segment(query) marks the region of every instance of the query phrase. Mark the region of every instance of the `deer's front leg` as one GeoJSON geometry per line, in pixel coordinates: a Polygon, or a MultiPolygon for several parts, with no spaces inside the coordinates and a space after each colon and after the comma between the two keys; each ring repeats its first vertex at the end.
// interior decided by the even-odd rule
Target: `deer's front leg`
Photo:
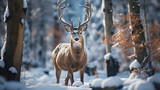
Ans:
{"type": "Polygon", "coordinates": [[[73,76],[73,72],[71,68],[71,66],[68,71],[69,75],[69,78],[71,82],[71,86],[73,84],[74,80],[73,76]]]}
{"type": "Polygon", "coordinates": [[[69,73],[68,71],[67,76],[65,80],[65,84],[67,87],[69,78],[69,73]]]}
{"type": "Polygon", "coordinates": [[[83,68],[81,69],[80,70],[80,79],[83,84],[84,84],[84,70],[86,69],[83,68]]]}

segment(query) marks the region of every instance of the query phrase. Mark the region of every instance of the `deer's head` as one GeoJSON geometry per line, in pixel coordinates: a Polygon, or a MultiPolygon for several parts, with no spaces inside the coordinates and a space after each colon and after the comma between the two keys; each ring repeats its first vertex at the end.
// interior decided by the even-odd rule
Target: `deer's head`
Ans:
{"type": "Polygon", "coordinates": [[[89,21],[91,17],[91,2],[87,2],[87,6],[80,5],[80,6],[85,8],[88,9],[89,9],[89,13],[90,14],[86,13],[87,19],[84,23],[81,24],[81,20],[79,18],[79,26],[78,27],[74,27],[73,24],[72,18],[71,20],[71,24],[68,23],[63,20],[62,18],[64,14],[64,11],[61,15],[61,11],[70,5],[68,4],[62,7],[61,6],[63,3],[64,2],[66,1],[64,0],[58,4],[58,14],[60,20],[62,20],[60,21],[64,23],[64,27],[67,32],[71,33],[72,38],[76,41],[77,41],[82,37],[84,37],[82,35],[83,31],[87,30],[87,28],[88,24],[87,24],[89,21]]]}

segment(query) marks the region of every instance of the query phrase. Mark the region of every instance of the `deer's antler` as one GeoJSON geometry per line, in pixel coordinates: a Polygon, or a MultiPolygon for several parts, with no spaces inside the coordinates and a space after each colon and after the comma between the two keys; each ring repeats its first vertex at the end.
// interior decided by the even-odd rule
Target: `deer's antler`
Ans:
{"type": "Polygon", "coordinates": [[[81,5],[80,6],[85,8],[88,9],[89,9],[89,16],[88,13],[86,13],[87,19],[84,23],[81,24],[80,18],[79,21],[79,27],[83,26],[83,25],[88,23],[91,17],[92,12],[91,9],[91,2],[85,1],[87,2],[87,6],[81,5]]]}
{"type": "Polygon", "coordinates": [[[63,24],[64,23],[66,25],[73,27],[73,22],[71,18],[71,25],[63,20],[62,18],[64,14],[64,11],[61,15],[61,11],[70,5],[71,4],[64,5],[62,8],[61,5],[66,1],[64,0],[63,1],[59,3],[59,0],[58,3],[58,14],[59,18],[63,24]]]}

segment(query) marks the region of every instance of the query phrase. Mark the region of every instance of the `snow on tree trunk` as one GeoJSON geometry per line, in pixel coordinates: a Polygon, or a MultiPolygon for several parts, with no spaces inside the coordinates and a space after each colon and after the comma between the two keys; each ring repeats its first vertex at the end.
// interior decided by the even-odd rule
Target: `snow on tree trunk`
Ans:
{"type": "MultiPolygon", "coordinates": [[[[21,19],[24,18],[25,18],[25,13],[23,9],[23,0],[8,0],[8,7],[10,15],[8,19],[6,21],[6,29],[7,33],[6,42],[6,51],[4,55],[3,54],[3,59],[5,63],[5,69],[8,70],[9,68],[14,66],[16,68],[17,72],[17,74],[15,78],[10,78],[13,80],[20,80],[20,74],[21,68],[22,56],[23,46],[24,26],[26,25],[22,24],[21,23],[21,19]]],[[[8,78],[10,77],[6,74],[5,74],[6,76],[4,77],[8,78]]]]}
{"type": "MultiPolygon", "coordinates": [[[[5,23],[3,21],[3,14],[5,10],[5,5],[6,1],[4,0],[0,0],[0,50],[2,50],[1,49],[3,45],[4,40],[4,36],[5,34],[4,35],[5,31],[5,23]]],[[[0,51],[0,55],[1,55],[1,51],[0,51]]],[[[1,56],[0,57],[1,59],[1,56]]]]}

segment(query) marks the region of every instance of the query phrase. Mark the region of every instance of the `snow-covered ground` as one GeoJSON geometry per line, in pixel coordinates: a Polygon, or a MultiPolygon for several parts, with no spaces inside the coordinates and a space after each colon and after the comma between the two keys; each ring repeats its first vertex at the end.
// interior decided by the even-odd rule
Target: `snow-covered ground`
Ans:
{"type": "Polygon", "coordinates": [[[103,87],[101,88],[110,87],[120,87],[122,88],[118,90],[155,90],[154,83],[159,82],[160,73],[156,73],[156,74],[150,77],[146,80],[141,80],[143,79],[137,78],[133,79],[129,78],[130,74],[128,71],[120,73],[119,72],[116,76],[110,77],[107,78],[107,75],[105,71],[98,71],[98,78],[95,77],[97,76],[89,76],[86,74],[84,74],[84,86],[80,81],[79,76],[79,72],[75,72],[74,74],[74,78],[75,82],[74,82],[72,87],[69,81],[69,86],[65,86],[64,83],[65,78],[67,74],[68,73],[63,71],[61,74],[60,83],[61,84],[56,84],[56,79],[54,69],[37,68],[33,68],[28,71],[23,71],[21,77],[21,83],[13,81],[6,82],[1,76],[0,79],[0,90],[89,90],[93,89],[90,87],[97,87],[95,88],[103,87]]]}
{"type": "MultiPolygon", "coordinates": [[[[64,83],[65,79],[67,75],[67,72],[63,71],[62,71],[60,79],[60,84],[56,84],[56,78],[55,74],[54,69],[47,70],[42,68],[34,68],[36,69],[32,69],[28,71],[22,72],[22,76],[21,83],[27,87],[25,88],[31,88],[35,90],[45,90],[43,89],[47,88],[47,90],[60,90],[69,89],[76,90],[74,89],[79,90],[91,90],[90,86],[88,85],[90,84],[92,80],[96,78],[96,76],[89,76],[86,74],[84,74],[84,85],[80,85],[81,83],[80,84],[79,72],[75,72],[74,74],[74,78],[75,82],[74,82],[72,87],[69,80],[69,86],[65,86],[64,83]],[[44,73],[47,71],[49,71],[49,74],[44,73]],[[80,87],[77,87],[78,86],[80,87]]],[[[98,71],[98,76],[103,79],[107,77],[105,71],[98,71]]]]}
{"type": "MultiPolygon", "coordinates": [[[[94,81],[95,78],[96,80],[96,76],[89,76],[86,74],[84,74],[84,85],[80,85],[81,83],[80,84],[79,72],[75,72],[74,74],[74,78],[75,82],[73,86],[72,87],[69,80],[69,86],[65,86],[64,83],[65,79],[67,75],[67,72],[63,71],[62,71],[60,79],[60,84],[56,84],[56,78],[55,73],[53,69],[48,70],[47,68],[47,70],[42,68],[34,68],[36,69],[32,69],[28,71],[22,72],[22,78],[21,83],[26,86],[27,89],[40,90],[45,90],[43,89],[52,90],[62,90],[67,89],[72,90],[70,89],[75,90],[91,90],[90,85],[92,81],[94,81]],[[47,71],[49,71],[49,74],[44,73],[47,71]],[[80,87],[75,87],[78,86],[80,87]]],[[[118,77],[123,81],[127,80],[127,79],[129,76],[129,72],[122,72],[124,73],[120,73],[116,76],[118,77]]],[[[107,78],[107,75],[105,71],[98,71],[98,77],[103,80],[107,78]]]]}

